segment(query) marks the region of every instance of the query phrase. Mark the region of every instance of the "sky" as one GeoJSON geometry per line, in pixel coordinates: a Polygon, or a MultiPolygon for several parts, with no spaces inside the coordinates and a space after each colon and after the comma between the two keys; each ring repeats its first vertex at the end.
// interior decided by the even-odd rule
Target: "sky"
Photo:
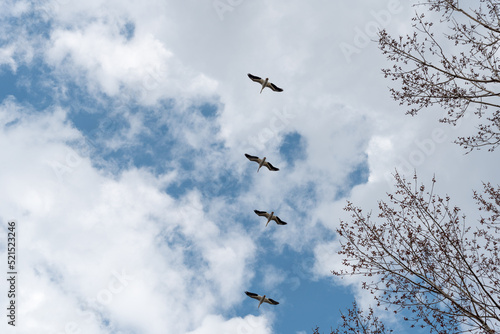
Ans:
{"type": "MultiPolygon", "coordinates": [[[[339,2],[324,1],[172,0],[86,0],[4,1],[0,5],[0,253],[6,274],[8,221],[16,221],[17,264],[16,327],[10,326],[3,315],[2,333],[84,334],[229,333],[310,333],[318,325],[323,333],[340,325],[340,314],[356,300],[362,306],[371,305],[371,296],[359,288],[359,278],[335,278],[330,272],[341,267],[340,241],[335,232],[341,220],[350,219],[343,209],[348,200],[368,211],[377,209],[377,202],[394,189],[391,174],[396,170],[410,178],[415,170],[420,181],[428,185],[435,174],[437,194],[448,194],[473,220],[476,215],[471,191],[482,189],[482,182],[499,183],[497,156],[484,150],[468,153],[452,142],[456,137],[473,132],[475,124],[470,118],[454,127],[437,122],[445,113],[438,108],[430,108],[413,117],[405,115],[405,108],[391,98],[388,88],[396,84],[384,78],[380,69],[392,66],[377,49],[376,31],[382,27],[395,34],[408,34],[415,7],[398,0],[339,2]],[[279,94],[249,80],[247,73],[266,78],[285,90],[279,94]],[[264,157],[281,171],[271,172],[246,159],[244,153],[264,157]],[[280,226],[254,214],[254,209],[276,213],[288,225],[280,226]],[[246,290],[278,300],[280,305],[261,304],[245,296],[246,290]]],[[[382,311],[380,315],[399,333],[418,333],[382,311]]],[[[7,281],[2,279],[0,297],[2,306],[7,308],[7,281]]]]}

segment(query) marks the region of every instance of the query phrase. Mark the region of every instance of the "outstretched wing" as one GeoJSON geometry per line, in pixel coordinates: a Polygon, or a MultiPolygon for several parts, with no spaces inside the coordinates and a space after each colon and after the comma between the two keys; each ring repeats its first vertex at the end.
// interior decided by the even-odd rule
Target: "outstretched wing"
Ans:
{"type": "Polygon", "coordinates": [[[250,161],[254,161],[260,163],[260,159],[259,158],[255,156],[251,156],[251,155],[245,153],[245,155],[250,161]]]}
{"type": "Polygon", "coordinates": [[[268,298],[265,298],[269,301],[268,303],[273,305],[277,305],[280,303],[272,299],[268,298]]]}
{"type": "Polygon", "coordinates": [[[270,82],[269,87],[274,91],[281,92],[284,90],[271,83],[270,82]]]}
{"type": "Polygon", "coordinates": [[[269,218],[269,213],[268,213],[264,211],[254,210],[255,213],[259,216],[265,216],[263,217],[269,218]]]}
{"type": "Polygon", "coordinates": [[[262,84],[263,80],[259,77],[253,75],[249,73],[248,72],[248,77],[253,81],[258,82],[262,84]]]}
{"type": "Polygon", "coordinates": [[[265,166],[271,171],[279,171],[279,168],[274,167],[271,163],[267,162],[266,161],[265,166]]]}
{"type": "Polygon", "coordinates": [[[277,224],[282,225],[287,225],[287,223],[281,220],[279,217],[275,216],[274,216],[273,220],[275,220],[277,224]]]}
{"type": "Polygon", "coordinates": [[[250,297],[255,299],[260,300],[261,298],[262,297],[257,294],[251,292],[245,291],[245,294],[250,297]]]}

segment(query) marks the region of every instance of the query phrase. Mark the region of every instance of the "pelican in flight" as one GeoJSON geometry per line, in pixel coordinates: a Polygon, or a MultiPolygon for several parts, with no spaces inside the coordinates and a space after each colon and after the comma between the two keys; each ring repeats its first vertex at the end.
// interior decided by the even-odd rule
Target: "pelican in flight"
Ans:
{"type": "Polygon", "coordinates": [[[279,169],[275,167],[270,163],[266,161],[266,157],[262,158],[264,159],[257,158],[259,157],[248,155],[250,154],[245,154],[245,155],[250,161],[254,161],[258,163],[259,165],[257,172],[259,171],[262,166],[268,167],[267,168],[271,171],[279,171],[279,169]]]}
{"type": "Polygon", "coordinates": [[[266,298],[266,295],[262,296],[259,295],[251,292],[245,291],[246,295],[259,301],[258,309],[263,302],[268,303],[272,305],[277,305],[280,303],[270,298],[266,298]]]}
{"type": "Polygon", "coordinates": [[[268,219],[266,224],[266,228],[267,226],[271,220],[274,220],[277,224],[282,225],[286,225],[287,223],[283,221],[278,217],[274,215],[274,212],[271,212],[271,214],[267,213],[268,212],[255,210],[253,211],[259,216],[263,216],[267,218],[268,219]]]}
{"type": "Polygon", "coordinates": [[[283,90],[272,83],[268,81],[270,80],[267,77],[265,80],[261,78],[248,73],[248,77],[253,81],[260,83],[262,86],[260,93],[262,93],[262,90],[266,87],[268,87],[274,91],[278,92],[282,92],[283,90]]]}

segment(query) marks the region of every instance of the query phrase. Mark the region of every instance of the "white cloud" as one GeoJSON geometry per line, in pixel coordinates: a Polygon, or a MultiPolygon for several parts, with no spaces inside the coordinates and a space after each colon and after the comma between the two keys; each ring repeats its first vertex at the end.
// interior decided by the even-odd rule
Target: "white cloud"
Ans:
{"type": "Polygon", "coordinates": [[[268,265],[260,267],[262,271],[263,277],[263,281],[262,283],[264,287],[267,291],[271,291],[276,288],[287,279],[287,275],[285,271],[269,265],[268,265]]]}
{"type": "Polygon", "coordinates": [[[256,317],[252,315],[249,315],[243,318],[234,318],[226,320],[219,316],[210,316],[205,319],[200,327],[195,330],[187,333],[190,334],[201,334],[224,333],[233,333],[237,334],[252,333],[272,333],[268,326],[270,322],[264,316],[256,317]]]}
{"type": "Polygon", "coordinates": [[[194,74],[180,62],[174,59],[173,55],[160,41],[150,34],[135,37],[128,41],[119,32],[119,27],[99,22],[96,22],[77,30],[58,29],[52,33],[50,46],[47,51],[47,61],[50,65],[71,78],[82,76],[91,91],[101,91],[110,96],[116,96],[124,91],[131,93],[133,98],[147,104],[152,104],[163,98],[181,98],[187,94],[209,94],[215,87],[215,83],[201,74],[194,74]]]}
{"type": "Polygon", "coordinates": [[[14,46],[13,45],[9,45],[9,46],[1,48],[0,51],[0,65],[6,64],[10,66],[13,71],[17,70],[16,69],[16,65],[15,61],[13,57],[14,50],[14,46]]]}
{"type": "Polygon", "coordinates": [[[64,143],[69,140],[82,140],[81,134],[65,122],[65,111],[60,109],[33,116],[10,99],[1,106],[0,117],[2,121],[1,150],[8,164],[2,164],[0,180],[10,191],[1,193],[2,220],[16,218],[20,232],[20,272],[23,278],[19,304],[31,306],[19,309],[19,319],[31,319],[25,322],[20,320],[19,333],[28,333],[38,326],[38,333],[49,333],[76,326],[86,332],[103,333],[102,321],[108,321],[110,327],[124,330],[128,328],[150,333],[163,333],[167,330],[180,333],[202,326],[210,314],[230,307],[241,301],[243,286],[251,277],[245,264],[252,259],[255,248],[251,239],[237,229],[222,230],[204,214],[198,194],[192,193],[182,203],[172,199],[161,190],[170,182],[170,178],[157,178],[145,171],[132,168],[116,176],[107,175],[93,168],[88,157],[79,156],[75,159],[76,152],[64,143]],[[49,303],[55,305],[50,312],[41,311],[49,303]],[[54,164],[59,166],[63,172],[58,174],[53,169],[54,164]]]}
{"type": "MultiPolygon", "coordinates": [[[[390,99],[380,68],[389,66],[374,44],[366,43],[348,62],[340,47],[341,43],[355,44],[356,33],[368,27],[391,1],[377,4],[365,0],[358,11],[343,3],[274,1],[243,1],[220,17],[210,0],[201,2],[147,1],[84,1],[52,0],[36,6],[34,10],[51,24],[47,40],[33,40],[23,28],[5,32],[11,41],[0,48],[0,62],[14,70],[37,54],[54,70],[48,75],[62,85],[72,81],[98,99],[101,93],[123,104],[138,101],[140,105],[162,107],[154,111],[169,128],[165,135],[176,140],[175,156],[182,157],[189,147],[199,152],[193,159],[193,171],[184,171],[178,158],[164,163],[174,171],[156,177],[147,170],[130,167],[115,176],[110,170],[93,168],[93,160],[65,142],[83,142],[82,135],[66,122],[66,113],[63,109],[27,110],[10,100],[4,102],[0,116],[3,124],[12,123],[0,132],[1,155],[12,164],[0,165],[0,181],[8,191],[1,194],[0,212],[16,217],[25,227],[25,271],[27,279],[24,319],[30,319],[23,331],[71,328],[73,320],[87,333],[105,332],[100,326],[104,318],[113,326],[149,333],[193,331],[199,333],[237,329],[254,319],[259,330],[270,332],[271,320],[261,317],[225,318],[216,314],[241,302],[241,287],[254,278],[246,266],[253,261],[259,237],[266,233],[279,253],[287,246],[296,251],[315,249],[315,277],[326,277],[338,264],[337,241],[320,241],[328,238],[322,225],[334,233],[340,219],[348,219],[340,193],[368,211],[391,190],[390,174],[396,167],[411,171],[414,166],[424,182],[436,172],[440,193],[448,193],[461,204],[470,202],[471,188],[480,188],[480,180],[497,180],[498,160],[481,152],[467,156],[450,141],[471,128],[467,124],[458,129],[437,124],[439,109],[413,118],[403,115],[404,110],[390,99]],[[206,198],[196,189],[177,201],[162,191],[169,185],[187,178],[200,182],[213,179],[230,172],[245,189],[237,198],[206,198]],[[298,132],[305,142],[305,152],[292,169],[278,150],[285,133],[298,132]],[[122,269],[135,278],[104,307],[85,301],[105,292],[122,269]],[[241,226],[240,216],[247,220],[254,209],[275,210],[289,225],[264,228],[254,216],[255,226],[241,226]],[[242,153],[264,155],[282,170],[274,174],[262,169],[257,175],[242,153]],[[368,182],[350,189],[346,177],[367,158],[370,173],[368,182]],[[246,77],[247,72],[268,77],[285,92],[262,91],[246,77]],[[218,105],[217,116],[210,120],[190,111],[206,102],[218,105]],[[43,305],[56,300],[61,316],[41,312],[43,305]],[[90,307],[99,308],[94,317],[77,311],[90,307]],[[128,24],[134,25],[134,36],[125,36],[123,29],[128,24]],[[172,98],[171,111],[158,103],[172,98]],[[442,128],[444,141],[432,131],[442,128]]],[[[131,126],[124,133],[115,133],[105,145],[112,150],[135,145],[139,135],[149,131],[142,112],[134,113],[125,108],[110,113],[121,112],[131,126]]],[[[392,30],[405,31],[410,7],[406,5],[386,23],[392,30]]],[[[9,15],[18,16],[29,11],[26,1],[15,6],[9,1],[9,15]]],[[[267,286],[279,286],[280,270],[266,277],[267,286]]]]}
{"type": "Polygon", "coordinates": [[[29,1],[23,0],[18,1],[12,0],[4,0],[0,5],[0,18],[5,18],[18,17],[25,13],[29,11],[30,5],[29,1]]]}

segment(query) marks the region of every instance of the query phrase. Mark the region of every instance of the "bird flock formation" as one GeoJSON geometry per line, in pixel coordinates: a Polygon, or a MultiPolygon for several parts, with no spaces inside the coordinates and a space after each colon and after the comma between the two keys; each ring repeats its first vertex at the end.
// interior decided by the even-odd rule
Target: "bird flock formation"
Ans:
{"type": "MultiPolygon", "coordinates": [[[[284,90],[269,82],[269,78],[263,79],[248,73],[248,77],[253,81],[260,83],[262,86],[260,93],[262,93],[262,90],[267,87],[277,92],[281,92],[284,90]]],[[[271,171],[279,171],[279,169],[275,167],[270,163],[266,161],[266,157],[260,158],[256,156],[245,154],[246,158],[259,164],[257,171],[259,173],[260,168],[264,166],[271,171]]],[[[274,211],[270,213],[264,211],[254,210],[254,211],[258,216],[262,216],[267,218],[266,227],[272,219],[279,225],[286,225],[287,223],[283,221],[278,217],[274,215],[274,211]]],[[[262,303],[267,303],[273,305],[277,305],[280,303],[270,298],[267,298],[266,295],[261,296],[255,293],[245,291],[246,295],[250,297],[259,301],[258,309],[262,303]]]]}

